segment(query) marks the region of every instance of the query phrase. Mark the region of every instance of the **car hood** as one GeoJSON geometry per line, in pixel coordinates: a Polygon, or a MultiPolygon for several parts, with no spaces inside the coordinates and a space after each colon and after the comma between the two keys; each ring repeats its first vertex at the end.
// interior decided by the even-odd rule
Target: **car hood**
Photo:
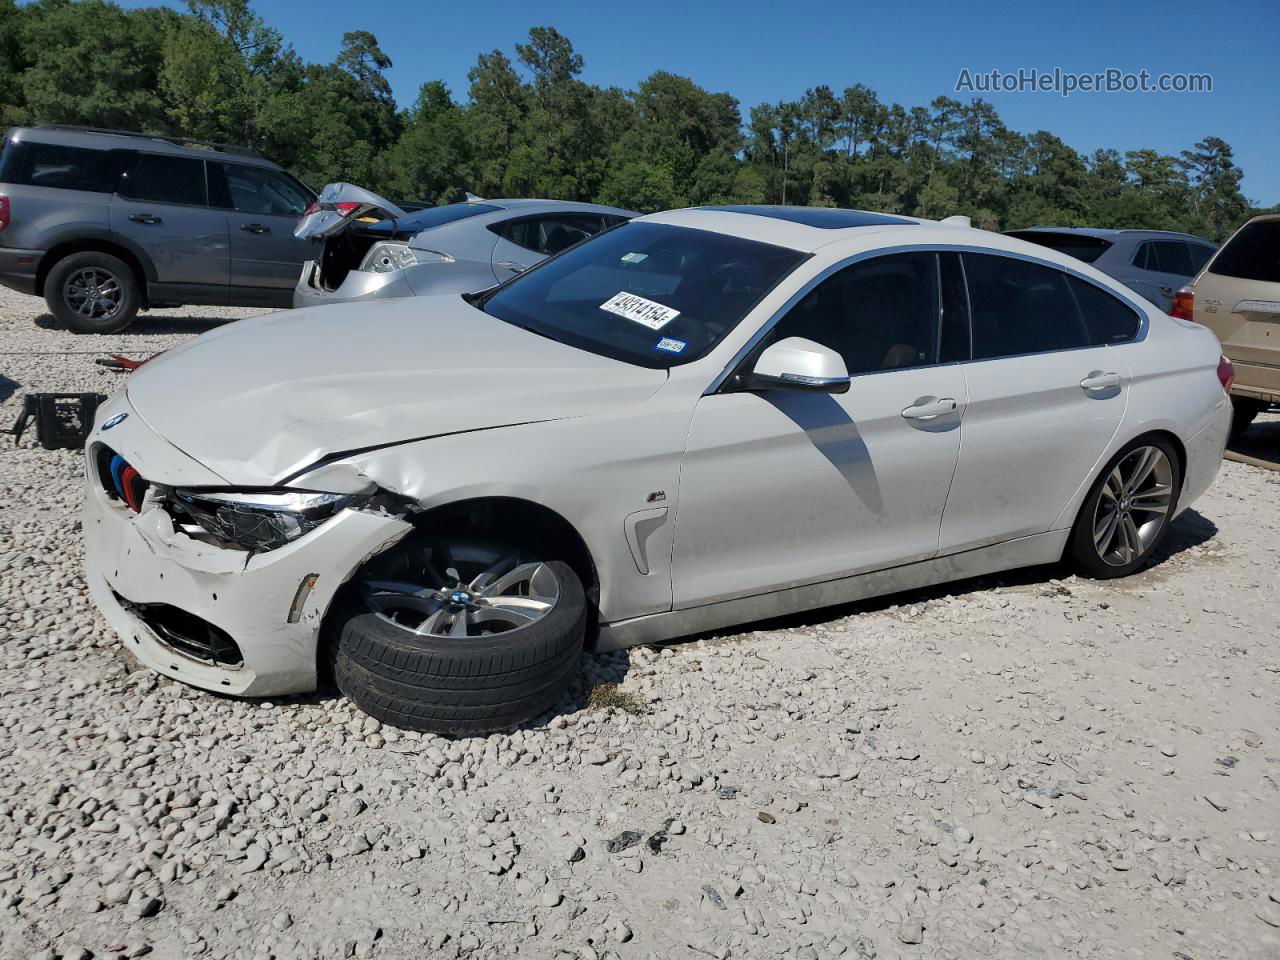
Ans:
{"type": "Polygon", "coordinates": [[[126,393],[135,411],[162,437],[235,487],[276,485],[323,458],[428,437],[586,415],[648,398],[667,380],[665,371],[641,368],[564,345],[493,318],[453,294],[288,311],[231,323],[159,356],[131,374],[126,393]]]}

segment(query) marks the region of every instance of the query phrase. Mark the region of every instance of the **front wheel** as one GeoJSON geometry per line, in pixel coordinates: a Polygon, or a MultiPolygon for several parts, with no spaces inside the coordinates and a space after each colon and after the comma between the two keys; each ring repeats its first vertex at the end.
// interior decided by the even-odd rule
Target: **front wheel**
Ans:
{"type": "Polygon", "coordinates": [[[411,539],[372,561],[354,580],[333,625],[332,667],[337,685],[361,710],[393,726],[449,734],[477,734],[516,726],[551,708],[578,672],[588,607],[580,579],[566,563],[540,559],[529,551],[487,541],[411,539]]]}
{"type": "Polygon", "coordinates": [[[1176,509],[1182,478],[1177,454],[1168,440],[1157,437],[1138,438],[1126,446],[1109,462],[1093,485],[1080,510],[1069,543],[1068,553],[1081,573],[1094,578],[1105,579],[1128,576],[1147,562],[1166,533],[1169,520],[1176,509]]]}

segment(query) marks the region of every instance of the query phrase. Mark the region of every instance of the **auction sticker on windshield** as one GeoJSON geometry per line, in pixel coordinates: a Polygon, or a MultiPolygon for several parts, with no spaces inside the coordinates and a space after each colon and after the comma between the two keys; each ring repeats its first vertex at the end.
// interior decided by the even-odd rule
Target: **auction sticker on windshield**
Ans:
{"type": "Polygon", "coordinates": [[[657,331],[679,315],[679,311],[634,294],[620,292],[601,305],[600,309],[642,324],[657,331]]]}

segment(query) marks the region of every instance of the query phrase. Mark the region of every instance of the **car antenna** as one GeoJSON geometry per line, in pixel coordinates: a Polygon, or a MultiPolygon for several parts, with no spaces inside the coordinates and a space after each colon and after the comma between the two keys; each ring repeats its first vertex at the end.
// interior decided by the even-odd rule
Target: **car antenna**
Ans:
{"type": "Polygon", "coordinates": [[[466,190],[465,195],[465,202],[470,203],[484,202],[484,198],[478,196],[466,190]]]}
{"type": "Polygon", "coordinates": [[[942,224],[967,228],[972,226],[970,217],[961,215],[954,215],[944,218],[941,222],[942,224]]]}

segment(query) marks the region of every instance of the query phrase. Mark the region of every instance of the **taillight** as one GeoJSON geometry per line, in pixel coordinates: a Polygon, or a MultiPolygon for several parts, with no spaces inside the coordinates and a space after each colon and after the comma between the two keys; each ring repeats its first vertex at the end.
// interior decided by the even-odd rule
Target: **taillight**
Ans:
{"type": "Polygon", "coordinates": [[[1229,394],[1234,382],[1234,368],[1230,360],[1225,355],[1220,357],[1217,372],[1218,378],[1225,392],[1229,394]]]}
{"type": "Polygon", "coordinates": [[[345,201],[347,202],[339,202],[335,204],[335,208],[342,217],[349,216],[358,210],[362,205],[358,202],[345,201]]]}
{"type": "Polygon", "coordinates": [[[10,199],[6,196],[0,194],[0,230],[6,229],[10,221],[11,213],[10,199]]]}
{"type": "Polygon", "coordinates": [[[1169,313],[1173,317],[1189,321],[1194,321],[1194,293],[1191,287],[1183,287],[1175,293],[1169,313]]]}

